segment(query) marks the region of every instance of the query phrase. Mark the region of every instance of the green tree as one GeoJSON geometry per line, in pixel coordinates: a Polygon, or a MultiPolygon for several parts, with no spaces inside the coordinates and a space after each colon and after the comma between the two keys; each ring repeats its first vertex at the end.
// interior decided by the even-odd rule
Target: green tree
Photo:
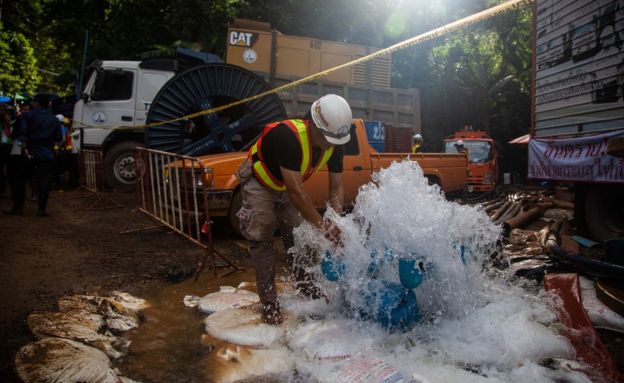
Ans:
{"type": "Polygon", "coordinates": [[[429,89],[433,98],[443,104],[445,118],[443,131],[447,134],[466,123],[471,124],[478,128],[487,130],[506,138],[512,136],[518,132],[509,132],[512,126],[527,130],[529,114],[525,114],[522,122],[512,114],[513,109],[509,102],[528,102],[530,84],[530,12],[527,8],[500,16],[484,23],[456,33],[432,49],[428,66],[432,82],[440,86],[429,89]]]}
{"type": "Polygon", "coordinates": [[[11,95],[23,90],[31,92],[35,90],[40,80],[37,69],[37,62],[32,48],[28,40],[23,34],[13,31],[6,31],[0,22],[0,92],[11,95]]]}

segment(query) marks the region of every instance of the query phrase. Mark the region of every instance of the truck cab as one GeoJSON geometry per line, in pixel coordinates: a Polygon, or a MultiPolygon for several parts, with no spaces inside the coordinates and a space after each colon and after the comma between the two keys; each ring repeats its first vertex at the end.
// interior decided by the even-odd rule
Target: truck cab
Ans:
{"type": "Polygon", "coordinates": [[[104,151],[106,183],[111,187],[121,190],[133,190],[135,175],[133,151],[135,147],[144,145],[144,133],[142,127],[146,122],[149,107],[158,92],[164,84],[182,70],[204,63],[221,61],[216,55],[179,48],[169,57],[158,57],[146,59],[142,61],[96,61],[91,66],[91,74],[79,99],[74,106],[73,138],[82,148],[100,150],[104,151]]]}
{"type": "Polygon", "coordinates": [[[483,131],[477,131],[466,130],[456,132],[454,135],[444,140],[444,153],[459,153],[458,142],[461,140],[468,156],[468,192],[487,192],[493,190],[496,185],[498,174],[498,155],[494,141],[489,136],[487,132],[483,131]]]}

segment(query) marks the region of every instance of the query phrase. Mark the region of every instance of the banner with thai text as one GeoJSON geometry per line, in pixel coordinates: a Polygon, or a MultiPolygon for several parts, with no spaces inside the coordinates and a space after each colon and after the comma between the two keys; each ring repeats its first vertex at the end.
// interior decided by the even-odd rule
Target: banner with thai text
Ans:
{"type": "Polygon", "coordinates": [[[529,143],[529,151],[528,178],[571,181],[610,182],[624,182],[624,159],[611,156],[607,154],[607,144],[609,139],[615,137],[624,137],[624,130],[620,130],[603,134],[567,139],[531,139],[529,143]]]}

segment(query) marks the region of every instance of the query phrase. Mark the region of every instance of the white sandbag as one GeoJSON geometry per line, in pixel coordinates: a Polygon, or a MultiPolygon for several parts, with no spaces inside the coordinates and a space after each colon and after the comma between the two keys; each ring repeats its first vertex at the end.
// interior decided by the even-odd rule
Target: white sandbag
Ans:
{"type": "Polygon", "coordinates": [[[138,312],[145,309],[149,307],[148,302],[144,299],[136,297],[128,293],[124,292],[117,291],[113,291],[110,298],[114,299],[126,308],[132,311],[138,312]]]}
{"type": "Polygon", "coordinates": [[[107,332],[103,334],[102,330],[104,327],[104,319],[101,315],[80,311],[74,311],[67,313],[60,312],[34,313],[28,316],[27,322],[32,333],[37,339],[41,339],[49,337],[56,337],[68,339],[80,342],[93,347],[105,353],[112,358],[118,358],[122,356],[126,353],[129,342],[121,338],[117,338],[107,332]]]}
{"type": "Polygon", "coordinates": [[[312,321],[299,325],[293,332],[288,335],[288,343],[292,350],[300,350],[309,358],[321,360],[335,361],[344,360],[350,358],[358,352],[358,344],[352,340],[355,335],[347,327],[349,322],[345,321],[324,321],[312,321]]]}
{"type": "Polygon", "coordinates": [[[198,305],[201,298],[201,297],[193,295],[185,295],[183,299],[183,304],[187,307],[192,308],[196,308],[198,305]]]}
{"type": "Polygon", "coordinates": [[[59,298],[58,303],[59,311],[62,312],[80,311],[92,313],[97,313],[99,304],[101,303],[102,297],[95,296],[91,295],[73,295],[69,296],[64,296],[59,298]]]}
{"type": "Polygon", "coordinates": [[[259,297],[257,294],[241,288],[236,288],[229,286],[221,286],[219,292],[211,293],[201,298],[198,303],[198,307],[201,312],[209,315],[216,312],[227,309],[244,307],[258,303],[259,303],[259,297]]]}
{"type": "Polygon", "coordinates": [[[322,373],[320,379],[324,382],[357,383],[428,383],[428,381],[417,375],[411,376],[397,369],[380,359],[372,359],[364,357],[358,357],[349,360],[342,364],[338,365],[326,373],[322,373]]]}
{"type": "Polygon", "coordinates": [[[124,292],[114,291],[111,297],[107,297],[88,295],[77,295],[61,297],[58,301],[59,311],[66,313],[78,312],[86,312],[100,315],[104,317],[105,323],[108,328],[114,331],[122,332],[137,327],[140,323],[142,319],[142,309],[149,307],[149,304],[144,299],[138,298],[124,292]]]}
{"type": "Polygon", "coordinates": [[[119,383],[119,378],[111,366],[108,357],[99,350],[71,340],[59,338],[45,338],[22,347],[18,352],[15,359],[15,366],[18,375],[24,383],[54,383],[62,382],[67,383],[119,383]]]}
{"type": "Polygon", "coordinates": [[[295,364],[290,351],[285,347],[281,347],[273,349],[255,349],[234,345],[227,345],[218,350],[215,354],[215,363],[211,366],[210,373],[212,379],[217,383],[228,383],[262,377],[272,375],[289,374],[295,369],[295,364]]]}
{"type": "Polygon", "coordinates": [[[113,331],[122,332],[138,327],[142,320],[142,313],[128,308],[118,301],[110,298],[104,298],[99,304],[98,311],[105,319],[106,326],[113,331]]]}
{"type": "Polygon", "coordinates": [[[149,303],[145,300],[134,296],[126,292],[114,291],[110,297],[106,297],[93,295],[84,295],[80,294],[60,297],[58,303],[59,311],[64,312],[79,310],[85,311],[97,314],[99,306],[104,299],[113,300],[125,308],[138,313],[145,308],[149,307],[149,303]]]}
{"type": "Polygon", "coordinates": [[[582,299],[582,303],[585,310],[594,327],[599,328],[606,329],[622,333],[624,333],[624,317],[615,312],[608,307],[597,298],[596,293],[595,282],[583,276],[579,276],[579,284],[581,291],[582,299]]]}
{"type": "Polygon", "coordinates": [[[270,325],[263,322],[260,304],[241,308],[232,308],[218,311],[206,318],[204,322],[206,331],[210,336],[233,344],[254,347],[259,347],[270,348],[279,344],[282,342],[287,328],[291,326],[287,313],[282,310],[282,314],[285,318],[287,322],[279,326],[270,325]]]}

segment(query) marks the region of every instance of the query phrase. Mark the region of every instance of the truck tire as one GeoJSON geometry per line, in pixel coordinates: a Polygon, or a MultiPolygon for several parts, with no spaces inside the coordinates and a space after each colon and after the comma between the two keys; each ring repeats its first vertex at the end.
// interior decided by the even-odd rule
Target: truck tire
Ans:
{"type": "Polygon", "coordinates": [[[135,148],[144,146],[141,142],[133,141],[123,141],[112,146],[105,154],[105,180],[107,185],[112,188],[122,192],[130,192],[134,191],[136,178],[136,171],[134,154],[135,148]]]}
{"type": "Polygon", "coordinates": [[[428,183],[430,186],[437,185],[441,190],[442,186],[441,183],[438,177],[437,177],[433,175],[425,175],[425,179],[426,177],[428,181],[428,183]]]}
{"type": "Polygon", "coordinates": [[[240,209],[242,205],[242,194],[240,190],[236,190],[232,198],[228,217],[229,219],[229,225],[236,235],[243,237],[240,229],[240,223],[237,214],[240,209]]]}
{"type": "Polygon", "coordinates": [[[608,239],[624,239],[624,197],[624,185],[596,185],[588,185],[587,190],[585,204],[585,211],[587,227],[590,233],[594,239],[601,242],[608,239]]]}

